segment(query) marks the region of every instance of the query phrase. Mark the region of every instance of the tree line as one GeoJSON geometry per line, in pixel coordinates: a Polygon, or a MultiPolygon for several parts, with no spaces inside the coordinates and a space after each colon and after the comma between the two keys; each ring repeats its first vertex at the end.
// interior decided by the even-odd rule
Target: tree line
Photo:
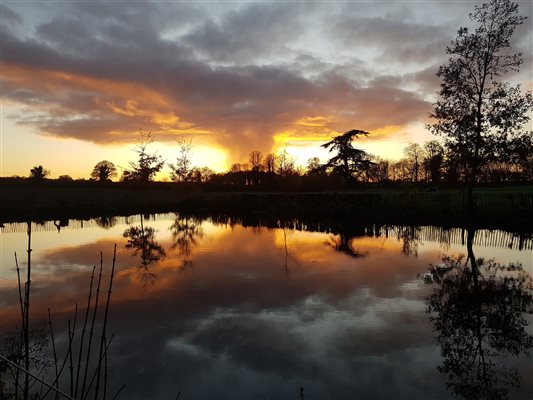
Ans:
{"type": "MultiPolygon", "coordinates": [[[[353,139],[370,133],[356,130],[347,132],[322,145],[334,153],[332,157],[324,163],[317,157],[310,158],[305,166],[297,165],[294,157],[285,149],[278,153],[263,153],[257,150],[250,151],[247,163],[233,163],[226,172],[216,173],[208,167],[200,167],[194,166],[191,159],[193,147],[191,142],[178,141],[178,154],[174,163],[165,163],[160,155],[155,152],[150,152],[149,146],[154,140],[150,132],[139,131],[138,142],[134,149],[138,157],[119,175],[119,170],[113,162],[105,160],[98,162],[91,172],[89,178],[94,181],[107,182],[117,178],[123,182],[150,183],[166,164],[170,171],[170,180],[174,182],[199,183],[219,183],[233,185],[256,186],[286,179],[305,178],[322,182],[329,180],[333,183],[348,185],[361,182],[374,183],[409,183],[454,185],[468,182],[469,167],[467,159],[461,159],[437,140],[430,140],[421,145],[417,143],[410,143],[403,150],[404,156],[399,160],[388,160],[353,147],[353,139]]],[[[517,151],[510,153],[508,157],[502,157],[484,162],[477,173],[477,183],[527,182],[533,181],[533,144],[530,137],[528,142],[521,137],[521,143],[517,143],[517,151]]],[[[30,178],[34,180],[42,180],[51,173],[40,165],[31,169],[30,178]]],[[[58,180],[73,180],[69,175],[61,175],[58,180]]]]}

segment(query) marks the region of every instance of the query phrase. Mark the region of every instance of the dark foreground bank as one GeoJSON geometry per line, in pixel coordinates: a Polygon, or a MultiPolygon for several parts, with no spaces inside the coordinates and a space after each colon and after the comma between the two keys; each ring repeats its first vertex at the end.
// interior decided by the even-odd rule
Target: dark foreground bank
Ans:
{"type": "Polygon", "coordinates": [[[457,226],[473,223],[481,227],[524,229],[533,224],[533,193],[527,187],[523,190],[480,190],[475,193],[476,210],[473,214],[466,211],[466,193],[461,190],[441,189],[423,190],[412,188],[400,190],[375,190],[332,192],[213,192],[177,189],[172,187],[132,188],[113,186],[93,187],[15,186],[3,186],[0,201],[0,222],[23,221],[30,219],[54,219],[174,211],[203,215],[218,213],[230,215],[272,215],[287,217],[312,217],[343,219],[347,218],[362,221],[384,221],[400,223],[427,223],[450,224],[457,226]]]}

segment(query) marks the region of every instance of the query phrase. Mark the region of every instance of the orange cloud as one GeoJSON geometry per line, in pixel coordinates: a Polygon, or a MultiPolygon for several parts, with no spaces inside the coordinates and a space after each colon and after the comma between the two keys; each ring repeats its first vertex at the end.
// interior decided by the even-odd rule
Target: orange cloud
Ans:
{"type": "Polygon", "coordinates": [[[285,146],[314,147],[349,129],[362,129],[372,131],[372,137],[379,140],[395,136],[401,127],[417,119],[428,105],[411,93],[392,87],[359,87],[337,75],[326,74],[315,80],[305,79],[294,74],[273,69],[242,71],[199,69],[205,75],[200,79],[184,74],[164,85],[121,80],[64,71],[43,69],[3,62],[5,98],[25,105],[29,111],[13,117],[20,123],[35,126],[43,133],[59,137],[73,138],[102,144],[133,141],[135,132],[141,127],[156,133],[157,140],[169,141],[180,135],[200,135],[208,137],[203,141],[226,150],[229,162],[244,160],[251,150],[274,151],[285,146]],[[257,80],[254,74],[260,76],[263,82],[257,80]]]}
{"type": "Polygon", "coordinates": [[[317,116],[313,117],[304,117],[300,118],[295,121],[295,125],[307,127],[324,127],[328,125],[331,121],[332,120],[327,117],[321,116],[317,116]]]}

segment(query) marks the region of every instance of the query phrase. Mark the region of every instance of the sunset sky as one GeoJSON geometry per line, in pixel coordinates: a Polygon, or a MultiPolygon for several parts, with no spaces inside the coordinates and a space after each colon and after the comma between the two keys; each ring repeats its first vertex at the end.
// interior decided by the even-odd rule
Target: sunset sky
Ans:
{"type": "MultiPolygon", "coordinates": [[[[325,162],[328,154],[319,146],[334,135],[350,129],[364,129],[373,133],[358,145],[381,157],[399,159],[408,141],[422,142],[433,137],[424,129],[439,82],[434,73],[446,59],[445,48],[460,26],[469,26],[468,14],[479,1],[432,1],[256,2],[246,1],[190,2],[168,1],[147,2],[129,1],[1,1],[1,176],[28,175],[30,168],[39,163],[52,171],[52,179],[64,174],[87,179],[95,163],[106,158],[123,168],[136,158],[132,148],[138,128],[151,130],[157,142],[151,148],[172,163],[178,154],[177,138],[192,140],[194,164],[222,171],[235,162],[246,162],[249,151],[275,152],[285,149],[304,165],[309,157],[318,156],[325,162]]],[[[529,18],[514,34],[513,47],[524,54],[525,63],[513,80],[522,84],[524,89],[533,90],[532,58],[533,54],[532,1],[521,1],[519,12],[529,18]]]]}

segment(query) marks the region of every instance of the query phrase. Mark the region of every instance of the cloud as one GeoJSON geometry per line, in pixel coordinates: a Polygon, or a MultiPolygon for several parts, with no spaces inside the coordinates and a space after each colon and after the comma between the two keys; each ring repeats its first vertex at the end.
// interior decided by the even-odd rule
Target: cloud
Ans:
{"type": "Polygon", "coordinates": [[[13,24],[17,25],[21,23],[22,23],[22,18],[15,12],[3,4],[0,4],[0,13],[2,26],[4,24],[13,24]]]}
{"type": "Polygon", "coordinates": [[[443,51],[450,38],[451,32],[447,32],[442,26],[434,26],[426,24],[407,22],[383,17],[345,16],[331,28],[329,34],[346,46],[359,47],[366,47],[374,50],[376,58],[389,62],[414,64],[434,62],[443,58],[443,51]]]}
{"type": "MultiPolygon", "coordinates": [[[[60,9],[48,5],[30,12],[24,5],[3,6],[5,18],[16,22],[2,25],[2,97],[25,107],[23,113],[10,116],[18,122],[35,127],[44,134],[105,144],[131,142],[139,127],[151,130],[159,141],[172,141],[179,135],[202,135],[204,140],[228,150],[231,159],[244,159],[253,148],[266,152],[281,143],[275,137],[324,138],[353,128],[389,132],[382,139],[393,137],[406,127],[425,120],[430,107],[427,97],[439,87],[429,72],[444,55],[444,44],[455,30],[433,20],[427,21],[405,5],[381,15],[372,7],[361,7],[358,14],[353,7],[335,5],[269,4],[260,3],[198,4],[135,3],[128,8],[119,3],[105,2],[88,4],[73,2],[60,9]],[[323,117],[323,124],[301,123],[323,117]]],[[[379,5],[380,12],[389,8],[379,5]]]]}
{"type": "Polygon", "coordinates": [[[220,20],[212,17],[185,35],[182,40],[208,60],[232,65],[256,63],[258,58],[264,59],[270,56],[279,57],[282,53],[286,57],[291,51],[289,45],[298,39],[304,29],[302,18],[309,12],[313,5],[274,3],[253,3],[248,6],[231,11],[220,20]]]}
{"type": "Polygon", "coordinates": [[[273,135],[294,125],[294,121],[318,115],[331,115],[336,122],[334,129],[340,131],[350,129],[356,122],[359,128],[370,130],[390,125],[401,125],[417,119],[426,105],[412,93],[392,87],[357,87],[350,80],[333,73],[320,74],[316,79],[308,79],[279,67],[239,67],[211,68],[198,62],[196,69],[186,65],[176,66],[168,76],[169,84],[162,84],[166,79],[154,80],[150,86],[142,76],[134,80],[121,80],[112,75],[107,79],[90,75],[80,75],[75,67],[70,70],[44,70],[35,66],[20,68],[8,65],[4,69],[5,97],[24,102],[48,114],[48,118],[27,121],[24,114],[17,118],[21,123],[35,123],[43,132],[64,137],[70,137],[102,143],[131,140],[133,131],[142,126],[155,132],[159,139],[172,138],[174,133],[211,132],[214,140],[229,147],[241,142],[244,154],[252,148],[270,149],[273,135]],[[122,112],[128,105],[137,104],[128,113],[122,112]],[[156,118],[155,114],[176,117],[171,119],[156,118]],[[42,103],[56,111],[43,110],[42,103]]]}

